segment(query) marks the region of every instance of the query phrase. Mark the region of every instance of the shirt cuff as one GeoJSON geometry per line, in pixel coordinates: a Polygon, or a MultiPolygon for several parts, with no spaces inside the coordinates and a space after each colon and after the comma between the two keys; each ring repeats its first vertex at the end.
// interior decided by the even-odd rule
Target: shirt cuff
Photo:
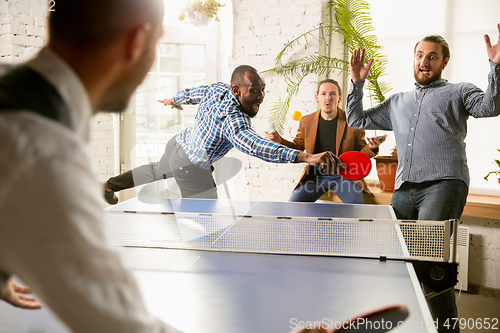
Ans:
{"type": "Polygon", "coordinates": [[[351,78],[351,84],[350,93],[352,93],[357,95],[361,95],[363,90],[364,84],[365,83],[364,81],[356,83],[353,82],[351,78]]]}
{"type": "Polygon", "coordinates": [[[491,60],[489,61],[490,67],[491,69],[497,73],[500,73],[500,64],[492,61],[491,60]]]}
{"type": "Polygon", "coordinates": [[[179,105],[180,103],[179,104],[179,99],[181,99],[181,96],[175,95],[176,96],[172,97],[172,101],[174,104],[179,105]]]}
{"type": "Polygon", "coordinates": [[[285,148],[282,154],[282,160],[287,163],[294,163],[298,154],[301,152],[298,150],[287,148],[285,148]]]}

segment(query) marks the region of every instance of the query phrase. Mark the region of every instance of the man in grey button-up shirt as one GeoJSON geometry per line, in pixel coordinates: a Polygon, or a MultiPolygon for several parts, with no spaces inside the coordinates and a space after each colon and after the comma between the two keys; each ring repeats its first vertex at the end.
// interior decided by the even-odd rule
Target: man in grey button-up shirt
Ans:
{"type": "MultiPolygon", "coordinates": [[[[485,35],[486,47],[491,70],[488,76],[488,85],[486,93],[471,83],[451,84],[440,76],[449,62],[450,56],[448,43],[439,35],[431,35],[426,37],[416,44],[414,52],[414,75],[417,87],[413,91],[395,94],[375,107],[363,111],[362,100],[363,85],[368,75],[373,59],[365,65],[365,50],[356,49],[350,60],[352,84],[347,98],[346,109],[348,125],[354,128],[367,129],[392,130],[395,134],[398,156],[398,166],[395,189],[391,202],[398,219],[440,220],[460,218],[464,208],[468,192],[469,178],[464,139],[467,133],[467,119],[471,116],[476,118],[498,116],[500,111],[500,36],[497,44],[492,46],[489,37],[485,35]]],[[[439,319],[440,332],[448,331],[441,326],[447,319],[457,317],[453,288],[449,293],[433,298],[429,303],[434,316],[439,319]]],[[[500,34],[500,23],[498,29],[500,34]]]]}

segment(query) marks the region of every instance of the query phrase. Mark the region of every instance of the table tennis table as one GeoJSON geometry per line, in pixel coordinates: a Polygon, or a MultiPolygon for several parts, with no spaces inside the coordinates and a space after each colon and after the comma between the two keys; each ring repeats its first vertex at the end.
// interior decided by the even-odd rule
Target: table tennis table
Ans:
{"type": "MultiPolygon", "coordinates": [[[[391,331],[396,333],[411,332],[438,332],[433,326],[432,318],[414,268],[410,262],[377,256],[321,255],[322,251],[336,242],[335,238],[326,239],[318,238],[326,244],[312,244],[311,254],[299,252],[292,254],[266,249],[245,251],[247,232],[259,232],[261,220],[265,219],[271,229],[262,234],[264,245],[287,243],[295,252],[297,244],[302,247],[315,242],[314,233],[331,233],[330,224],[343,219],[349,222],[358,221],[369,224],[373,220],[396,220],[391,206],[368,205],[191,199],[145,198],[133,198],[108,209],[106,227],[111,242],[121,250],[125,262],[134,272],[149,310],[169,324],[187,333],[192,332],[289,332],[300,324],[321,321],[332,327],[347,318],[395,304],[403,304],[409,308],[409,316],[402,326],[391,331]],[[226,246],[211,247],[215,243],[237,228],[240,237],[233,242],[238,251],[226,246]],[[305,227],[306,238],[298,241],[284,239],[282,231],[289,232],[290,226],[295,231],[305,227]],[[204,224],[188,219],[193,215],[199,218],[218,221],[212,230],[213,221],[204,224]],[[315,230],[306,229],[314,221],[315,230]],[[165,223],[166,218],[176,223],[165,223]],[[223,216],[229,220],[221,222],[223,216]]],[[[0,303],[0,332],[46,332],[55,333],[68,331],[47,309],[27,312],[0,303]],[[1,328],[15,327],[14,331],[1,328]]]]}

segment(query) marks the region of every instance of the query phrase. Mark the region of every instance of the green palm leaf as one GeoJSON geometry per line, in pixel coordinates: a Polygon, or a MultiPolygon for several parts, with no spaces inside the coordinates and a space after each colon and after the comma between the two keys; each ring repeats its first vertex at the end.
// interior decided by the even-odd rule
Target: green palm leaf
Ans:
{"type": "Polygon", "coordinates": [[[365,0],[330,0],[328,6],[332,11],[336,25],[328,24],[322,24],[302,34],[286,44],[276,57],[274,67],[264,72],[266,74],[273,74],[284,75],[287,83],[287,96],[284,101],[275,103],[271,109],[270,122],[274,122],[279,133],[283,134],[284,126],[292,97],[297,94],[301,83],[306,76],[311,74],[326,75],[339,71],[343,73],[349,73],[349,64],[347,60],[321,55],[310,55],[293,60],[283,61],[287,55],[294,55],[295,51],[317,46],[334,34],[342,33],[348,54],[344,56],[348,58],[356,47],[366,48],[366,59],[375,59],[369,74],[367,86],[373,99],[378,103],[385,101],[385,95],[390,91],[390,87],[387,83],[378,81],[386,72],[387,58],[380,53],[381,47],[377,42],[376,36],[371,34],[374,30],[370,16],[369,5],[365,0]]]}

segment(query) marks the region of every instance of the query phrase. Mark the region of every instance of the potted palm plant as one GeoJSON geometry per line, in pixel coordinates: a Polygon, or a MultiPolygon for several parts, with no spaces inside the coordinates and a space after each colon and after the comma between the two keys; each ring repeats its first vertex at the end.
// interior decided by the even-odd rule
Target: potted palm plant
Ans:
{"type": "Polygon", "coordinates": [[[207,25],[213,19],[219,21],[217,14],[220,8],[226,5],[221,4],[214,0],[195,0],[188,3],[186,7],[182,9],[178,17],[180,22],[186,22],[190,23],[194,25],[207,25]]]}
{"type": "MultiPolygon", "coordinates": [[[[386,70],[387,58],[380,51],[382,47],[378,44],[376,36],[371,34],[374,30],[370,15],[369,4],[363,0],[331,0],[327,2],[328,19],[316,27],[308,31],[286,44],[276,57],[274,67],[264,72],[266,73],[284,75],[287,83],[287,96],[283,102],[278,102],[273,105],[269,122],[274,123],[278,133],[283,134],[285,122],[292,97],[298,93],[300,84],[308,74],[325,75],[338,72],[349,75],[349,62],[345,59],[358,47],[366,48],[366,59],[374,59],[367,81],[367,86],[372,102],[379,103],[385,100],[385,94],[390,91],[390,86],[380,80],[386,70]],[[314,54],[296,58],[284,62],[286,56],[295,51],[299,51],[319,45],[328,44],[333,34],[342,34],[346,54],[343,58],[331,57],[327,54],[314,54]]],[[[376,159],[377,169],[381,190],[393,192],[397,165],[397,154],[395,148],[390,156],[381,156],[376,159]]]]}
{"type": "Polygon", "coordinates": [[[398,164],[397,151],[395,146],[391,151],[391,156],[378,156],[374,157],[376,164],[377,174],[379,179],[380,189],[387,192],[394,192],[395,178],[398,164]]]}
{"type": "MultiPolygon", "coordinates": [[[[499,175],[500,175],[500,161],[499,159],[495,159],[494,162],[498,167],[499,169],[494,171],[491,171],[483,178],[487,181],[490,175],[494,174],[498,176],[499,175]]],[[[498,182],[500,183],[500,178],[498,178],[498,182]]],[[[500,149],[497,149],[498,152],[500,152],[500,149]]]]}
{"type": "Polygon", "coordinates": [[[379,80],[386,70],[387,58],[380,53],[381,47],[377,42],[376,36],[370,34],[374,30],[369,10],[369,4],[363,0],[331,0],[327,2],[328,18],[318,26],[304,33],[286,44],[276,57],[274,67],[263,73],[284,75],[287,83],[287,96],[283,102],[274,103],[269,121],[274,123],[278,132],[283,135],[284,126],[291,100],[298,92],[303,79],[310,74],[326,75],[338,72],[349,75],[349,62],[345,59],[358,47],[366,48],[366,59],[374,59],[367,81],[367,86],[371,98],[374,102],[379,103],[385,100],[384,95],[390,91],[389,85],[379,80]],[[341,34],[343,37],[346,54],[343,58],[332,57],[327,54],[316,54],[304,56],[285,61],[284,60],[289,54],[294,52],[298,53],[305,49],[321,45],[329,44],[333,34],[341,34]]]}

